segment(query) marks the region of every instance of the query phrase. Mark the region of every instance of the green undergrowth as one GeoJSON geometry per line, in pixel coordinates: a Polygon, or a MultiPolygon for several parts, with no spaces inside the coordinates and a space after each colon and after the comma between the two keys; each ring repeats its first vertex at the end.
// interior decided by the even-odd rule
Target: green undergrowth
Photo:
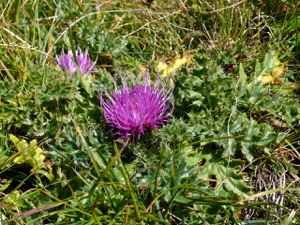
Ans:
{"type": "Polygon", "coordinates": [[[153,1],[150,6],[140,1],[40,1],[6,0],[0,4],[0,23],[3,28],[0,37],[0,219],[3,224],[234,224],[296,224],[300,223],[299,204],[299,121],[300,117],[299,92],[299,3],[295,1],[277,1],[273,5],[263,1],[200,1],[196,0],[178,1],[153,1]],[[120,74],[126,74],[129,84],[136,83],[142,80],[144,68],[149,69],[153,81],[157,77],[159,60],[171,68],[185,57],[189,57],[191,62],[180,64],[179,68],[161,78],[172,91],[170,123],[158,130],[142,136],[140,140],[119,140],[105,123],[98,96],[105,89],[111,94],[115,89],[113,80],[120,84],[120,74]],[[92,60],[97,60],[95,73],[83,75],[77,72],[72,76],[67,72],[63,72],[57,63],[58,56],[70,49],[76,51],[77,47],[88,48],[92,60]]]}

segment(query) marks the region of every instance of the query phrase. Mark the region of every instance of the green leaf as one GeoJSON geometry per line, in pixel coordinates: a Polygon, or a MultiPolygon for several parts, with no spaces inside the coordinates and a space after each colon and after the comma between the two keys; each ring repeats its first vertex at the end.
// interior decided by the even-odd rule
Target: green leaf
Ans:
{"type": "Polygon", "coordinates": [[[188,205],[196,204],[203,205],[217,206],[226,205],[230,205],[234,204],[230,201],[224,201],[226,200],[218,197],[209,197],[211,196],[201,197],[200,196],[194,197],[176,196],[174,199],[175,202],[188,205]]]}
{"type": "Polygon", "coordinates": [[[279,66],[281,63],[279,59],[278,60],[279,51],[271,49],[266,54],[262,63],[257,62],[255,70],[256,76],[257,77],[261,75],[262,74],[267,73],[271,74],[274,67],[279,66]]]}
{"type": "Polygon", "coordinates": [[[92,86],[92,78],[91,74],[84,74],[80,76],[81,81],[86,92],[90,95],[94,94],[93,93],[92,86]]]}
{"type": "Polygon", "coordinates": [[[23,198],[18,190],[14,190],[16,191],[11,192],[6,196],[2,202],[8,204],[7,208],[5,209],[19,210],[19,208],[23,208],[27,207],[25,206],[23,198]]]}
{"type": "Polygon", "coordinates": [[[254,144],[251,142],[242,142],[241,145],[242,149],[241,147],[241,150],[243,154],[249,162],[253,162],[252,161],[254,158],[254,147],[253,149],[254,144]]]}
{"type": "Polygon", "coordinates": [[[0,187],[0,192],[2,192],[6,190],[9,186],[13,179],[9,179],[9,180],[5,182],[6,183],[1,186],[0,187]]]}
{"type": "Polygon", "coordinates": [[[68,184],[63,187],[60,191],[58,195],[58,198],[61,199],[65,199],[70,197],[71,195],[72,197],[72,192],[74,192],[80,188],[82,184],[83,181],[78,177],[75,177],[71,179],[68,183],[68,184]]]}
{"type": "Polygon", "coordinates": [[[271,143],[276,139],[277,135],[277,134],[271,131],[272,128],[268,126],[269,127],[266,127],[265,131],[262,135],[260,140],[255,144],[260,147],[264,147],[271,143]]]}
{"type": "Polygon", "coordinates": [[[24,139],[22,140],[21,140],[15,136],[11,134],[9,134],[9,136],[10,140],[14,143],[16,148],[20,151],[26,148],[27,146],[28,148],[28,144],[24,139]]]}
{"type": "Polygon", "coordinates": [[[244,87],[247,81],[247,76],[244,70],[243,64],[241,62],[239,65],[239,77],[241,84],[241,85],[239,86],[244,87]]]}
{"type": "Polygon", "coordinates": [[[226,164],[226,160],[222,159],[219,154],[212,154],[207,150],[203,150],[199,156],[201,160],[201,158],[205,159],[206,161],[203,167],[198,176],[198,178],[204,180],[208,180],[215,179],[215,185],[213,185],[215,191],[218,196],[222,196],[224,190],[228,192],[232,191],[239,199],[245,198],[251,195],[251,189],[244,184],[243,179],[243,174],[240,174],[239,172],[242,161],[237,160],[233,160],[228,164],[226,164]]]}

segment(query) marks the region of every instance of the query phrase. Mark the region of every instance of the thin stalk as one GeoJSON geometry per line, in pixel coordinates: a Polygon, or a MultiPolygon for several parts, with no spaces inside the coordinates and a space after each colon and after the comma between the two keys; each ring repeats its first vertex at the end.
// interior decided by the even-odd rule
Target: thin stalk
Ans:
{"type": "Polygon", "coordinates": [[[99,183],[109,171],[113,166],[117,160],[118,159],[118,155],[120,155],[126,147],[129,141],[129,138],[124,145],[117,154],[113,157],[112,158],[108,165],[107,166],[101,174],[93,185],[89,192],[88,198],[91,199],[91,196],[94,191],[98,185],[99,183]]]}
{"type": "Polygon", "coordinates": [[[13,81],[11,82],[15,81],[14,77],[12,75],[2,61],[0,59],[0,65],[2,68],[2,70],[4,70],[9,78],[11,80],[9,81],[13,81]]]}
{"type": "Polygon", "coordinates": [[[93,217],[98,225],[102,225],[102,224],[98,218],[97,214],[94,209],[92,212],[93,217]]]}
{"type": "Polygon", "coordinates": [[[70,119],[72,120],[76,130],[81,139],[83,144],[86,149],[89,156],[92,162],[98,176],[102,175],[101,174],[99,166],[96,161],[94,157],[93,158],[93,154],[90,149],[87,143],[86,142],[85,138],[84,138],[80,129],[72,118],[70,119]]]}
{"type": "MultiPolygon", "coordinates": [[[[154,197],[158,196],[157,195],[157,184],[159,172],[161,167],[163,163],[163,156],[166,151],[165,148],[161,154],[161,158],[160,156],[161,159],[156,171],[155,177],[154,188],[154,197]]],[[[158,214],[161,220],[163,220],[163,216],[162,215],[161,210],[158,203],[157,202],[156,207],[158,211],[158,214]]]]}
{"type": "MultiPolygon", "coordinates": [[[[114,147],[117,156],[117,160],[119,165],[119,167],[127,185],[130,192],[131,197],[134,205],[134,207],[138,221],[141,221],[141,217],[137,202],[137,200],[136,200],[133,188],[126,170],[122,162],[120,155],[120,151],[117,150],[116,143],[115,144],[115,149],[114,147]]],[[[129,137],[125,144],[127,145],[128,141],[129,143],[129,137]]],[[[125,149],[124,147],[123,149],[125,149]]]]}
{"type": "Polygon", "coordinates": [[[21,9],[20,11],[21,4],[21,0],[17,0],[16,6],[15,10],[16,9],[15,11],[14,20],[16,24],[19,24],[20,18],[20,13],[21,9]]]}

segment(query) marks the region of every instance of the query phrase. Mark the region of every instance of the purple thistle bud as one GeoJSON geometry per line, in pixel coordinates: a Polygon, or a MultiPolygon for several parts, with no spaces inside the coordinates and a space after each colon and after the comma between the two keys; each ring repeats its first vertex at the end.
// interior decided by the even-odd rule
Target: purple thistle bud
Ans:
{"type": "Polygon", "coordinates": [[[151,86],[150,81],[150,74],[147,72],[144,79],[144,83],[130,87],[127,86],[126,78],[122,77],[123,86],[119,90],[114,80],[115,90],[113,94],[109,95],[105,88],[105,94],[108,99],[106,100],[103,99],[103,94],[99,94],[100,104],[103,109],[103,114],[108,124],[112,127],[116,129],[116,134],[120,135],[120,138],[124,138],[131,137],[133,141],[135,137],[139,140],[141,135],[147,131],[156,130],[162,127],[163,123],[172,122],[166,118],[170,115],[169,111],[170,107],[169,103],[170,91],[166,91],[165,88],[166,84],[161,82],[160,77],[157,78],[156,84],[151,86]]]}
{"type": "Polygon", "coordinates": [[[76,70],[76,66],[74,62],[74,59],[72,51],[68,51],[68,53],[64,55],[61,55],[59,58],[59,63],[63,71],[64,71],[68,70],[71,74],[75,74],[74,73],[76,70]]]}
{"type": "MultiPolygon", "coordinates": [[[[78,67],[80,70],[80,71],[82,74],[94,72],[94,67],[96,63],[96,62],[91,61],[91,60],[88,54],[88,48],[86,48],[84,55],[81,50],[79,46],[78,49],[76,52],[76,58],[78,63],[78,67]]],[[[63,71],[68,71],[73,75],[77,68],[76,65],[72,51],[69,50],[67,54],[64,54],[59,57],[59,63],[63,71]]]]}

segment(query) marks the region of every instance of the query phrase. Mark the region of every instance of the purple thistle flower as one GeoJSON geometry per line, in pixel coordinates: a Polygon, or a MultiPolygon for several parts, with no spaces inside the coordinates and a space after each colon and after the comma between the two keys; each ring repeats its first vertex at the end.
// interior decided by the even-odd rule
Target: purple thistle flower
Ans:
{"type": "MultiPolygon", "coordinates": [[[[78,67],[80,70],[80,71],[82,74],[94,72],[94,67],[96,63],[96,62],[91,61],[91,60],[88,54],[88,49],[87,47],[83,55],[81,48],[80,50],[79,46],[78,49],[76,52],[76,58],[78,63],[78,67]]],[[[68,71],[73,75],[77,68],[76,65],[73,54],[71,50],[69,50],[67,54],[64,54],[59,57],[59,63],[63,71],[68,71]]]]}
{"type": "Polygon", "coordinates": [[[106,100],[103,99],[103,94],[99,94],[100,104],[103,109],[103,114],[108,124],[117,130],[116,134],[120,135],[120,138],[124,138],[131,137],[133,141],[135,137],[139,140],[141,135],[147,131],[156,130],[162,127],[163,124],[171,121],[167,119],[169,112],[170,106],[168,101],[170,96],[170,91],[165,91],[166,84],[161,82],[160,77],[157,78],[156,84],[151,86],[150,81],[150,74],[147,72],[144,79],[144,83],[130,87],[127,86],[126,78],[122,76],[123,87],[119,89],[116,86],[116,81],[114,81],[115,86],[115,90],[113,94],[109,95],[105,88],[105,94],[108,99],[106,100]]]}

